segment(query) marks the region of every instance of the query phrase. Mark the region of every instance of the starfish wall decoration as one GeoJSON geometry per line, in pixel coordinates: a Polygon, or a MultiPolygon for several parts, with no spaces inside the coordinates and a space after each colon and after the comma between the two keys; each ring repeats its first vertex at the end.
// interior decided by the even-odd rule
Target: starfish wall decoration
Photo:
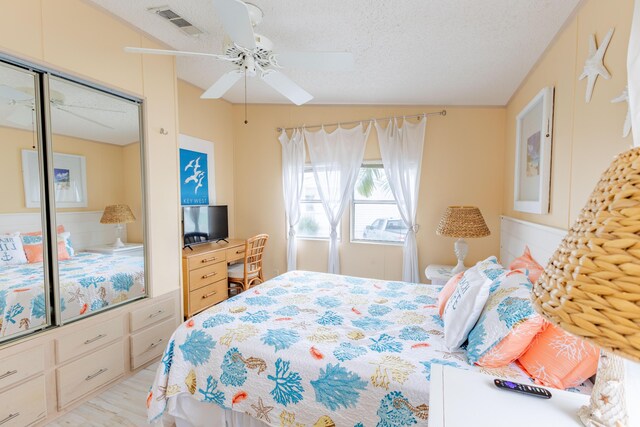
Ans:
{"type": "Polygon", "coordinates": [[[624,138],[630,134],[631,128],[631,116],[629,106],[629,98],[628,85],[623,91],[621,95],[611,100],[611,103],[617,103],[626,102],[628,106],[622,134],[624,138]]]}
{"type": "Polygon", "coordinates": [[[587,79],[587,87],[585,96],[585,100],[588,104],[591,99],[596,81],[599,75],[608,80],[612,77],[603,63],[604,56],[615,29],[611,28],[601,43],[601,45],[597,48],[595,34],[591,34],[589,41],[589,56],[585,62],[583,73],[580,75],[579,80],[587,79]]]}

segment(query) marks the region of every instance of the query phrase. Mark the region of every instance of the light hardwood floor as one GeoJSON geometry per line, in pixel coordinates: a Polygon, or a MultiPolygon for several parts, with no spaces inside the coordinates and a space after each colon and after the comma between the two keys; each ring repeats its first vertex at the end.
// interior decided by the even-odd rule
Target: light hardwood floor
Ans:
{"type": "Polygon", "coordinates": [[[105,391],[47,425],[51,427],[71,427],[81,427],[148,426],[146,419],[146,398],[149,388],[153,382],[158,363],[154,363],[126,380],[115,384],[105,391]]]}

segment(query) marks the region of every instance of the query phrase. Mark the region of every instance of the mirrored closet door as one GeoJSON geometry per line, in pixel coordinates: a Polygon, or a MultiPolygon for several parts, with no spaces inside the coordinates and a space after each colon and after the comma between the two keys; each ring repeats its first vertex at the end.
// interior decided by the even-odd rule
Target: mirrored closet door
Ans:
{"type": "Polygon", "coordinates": [[[55,206],[55,224],[58,238],[57,257],[58,296],[62,323],[85,316],[145,295],[145,273],[140,120],[140,105],[135,102],[55,76],[48,78],[50,133],[53,165],[52,190],[55,206]]]}
{"type": "Polygon", "coordinates": [[[0,61],[0,172],[2,201],[0,205],[0,343],[44,328],[58,326],[146,296],[146,280],[143,144],[141,129],[141,101],[59,75],[54,72],[5,58],[9,63],[0,61]]]}
{"type": "Polygon", "coordinates": [[[37,73],[0,63],[0,176],[2,200],[0,204],[0,342],[51,325],[50,295],[51,289],[47,266],[48,262],[47,240],[45,212],[37,199],[29,199],[30,195],[39,196],[43,188],[44,153],[42,149],[39,79],[37,73]]]}

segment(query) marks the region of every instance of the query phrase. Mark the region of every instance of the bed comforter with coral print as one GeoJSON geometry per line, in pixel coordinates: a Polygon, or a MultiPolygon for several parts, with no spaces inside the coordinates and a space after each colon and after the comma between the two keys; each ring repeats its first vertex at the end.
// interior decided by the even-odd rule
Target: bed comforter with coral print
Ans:
{"type": "Polygon", "coordinates": [[[183,323],[174,333],[166,349],[147,400],[149,421],[157,420],[167,408],[168,400],[181,394],[228,409],[248,414],[271,426],[403,427],[427,425],[431,365],[435,363],[476,370],[528,383],[529,379],[515,364],[499,369],[485,369],[468,365],[464,351],[446,351],[443,340],[443,326],[434,304],[440,287],[408,283],[365,279],[327,274],[293,271],[268,281],[210,309],[183,323]]]}
{"type": "MultiPolygon", "coordinates": [[[[144,258],[135,256],[116,256],[84,252],[80,252],[68,260],[58,262],[61,300],[62,320],[68,320],[83,314],[93,312],[117,303],[145,295],[144,272],[144,258]]],[[[42,263],[5,266],[0,268],[0,337],[8,336],[29,329],[34,329],[46,324],[45,293],[42,263]]]]}

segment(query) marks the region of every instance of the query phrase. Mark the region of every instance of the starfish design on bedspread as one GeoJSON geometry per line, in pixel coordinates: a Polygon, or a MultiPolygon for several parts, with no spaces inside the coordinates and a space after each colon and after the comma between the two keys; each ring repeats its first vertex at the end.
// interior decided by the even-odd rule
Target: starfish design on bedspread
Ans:
{"type": "Polygon", "coordinates": [[[256,412],[256,418],[259,419],[263,419],[267,422],[270,423],[271,421],[269,417],[269,413],[275,408],[272,406],[265,406],[261,397],[260,398],[259,396],[257,405],[255,404],[251,404],[251,406],[256,412]]]}
{"type": "Polygon", "coordinates": [[[580,75],[579,80],[587,79],[587,85],[585,97],[585,102],[589,103],[592,97],[594,87],[598,76],[601,76],[607,80],[611,78],[610,74],[603,63],[604,56],[612,37],[614,30],[612,27],[604,38],[600,46],[597,48],[595,34],[591,34],[589,41],[589,55],[584,66],[583,73],[580,75]]]}
{"type": "Polygon", "coordinates": [[[71,302],[78,301],[79,303],[84,296],[84,294],[80,291],[82,290],[78,288],[70,293],[71,296],[69,300],[71,302]]]}

